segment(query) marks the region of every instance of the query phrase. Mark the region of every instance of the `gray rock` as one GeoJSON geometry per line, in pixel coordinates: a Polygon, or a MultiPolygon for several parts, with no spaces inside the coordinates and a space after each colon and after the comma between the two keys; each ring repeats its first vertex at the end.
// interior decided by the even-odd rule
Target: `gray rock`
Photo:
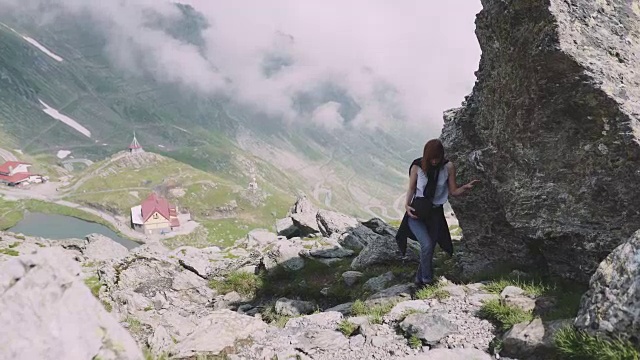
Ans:
{"type": "Polygon", "coordinates": [[[508,286],[504,288],[500,294],[500,297],[503,299],[510,297],[517,297],[522,296],[525,294],[524,290],[518,287],[514,286],[508,286]]]}
{"type": "Polygon", "coordinates": [[[394,279],[394,274],[390,271],[374,278],[371,278],[364,283],[363,288],[366,290],[376,291],[380,291],[384,289],[387,283],[388,283],[394,279]]]}
{"type": "Polygon", "coordinates": [[[326,329],[335,330],[339,322],[343,319],[343,315],[339,312],[331,311],[325,311],[325,312],[309,315],[296,317],[291,319],[286,323],[285,328],[289,329],[294,328],[308,328],[312,327],[326,329]]]}
{"type": "Polygon", "coordinates": [[[180,359],[193,358],[199,354],[207,354],[216,355],[223,351],[225,348],[234,347],[237,341],[249,338],[253,334],[266,329],[269,326],[257,318],[239,314],[228,310],[220,310],[212,313],[199,321],[197,328],[183,340],[178,343],[170,350],[170,354],[175,358],[180,359]]]}
{"type": "Polygon", "coordinates": [[[215,258],[219,253],[220,249],[216,247],[212,248],[201,249],[185,246],[184,247],[180,247],[171,252],[170,255],[176,257],[181,265],[185,268],[206,279],[212,273],[212,264],[211,260],[215,258]]]}
{"type": "Polygon", "coordinates": [[[536,300],[525,296],[517,296],[515,297],[507,297],[503,300],[504,304],[509,306],[516,307],[528,312],[533,311],[536,307],[536,300]]]}
{"type": "Polygon", "coordinates": [[[308,252],[309,256],[313,257],[326,258],[342,258],[352,256],[354,252],[353,250],[343,248],[343,247],[338,246],[334,247],[324,248],[312,250],[308,252]]]}
{"type": "Polygon", "coordinates": [[[362,334],[357,334],[349,339],[349,345],[350,349],[355,350],[362,348],[365,344],[365,338],[362,334]]]}
{"type": "Polygon", "coordinates": [[[329,237],[335,234],[342,234],[358,226],[359,222],[355,218],[336,212],[323,210],[319,210],[316,216],[316,219],[323,236],[329,237]]]}
{"type": "Polygon", "coordinates": [[[631,2],[583,0],[532,2],[485,0],[476,21],[476,31],[482,54],[475,87],[461,108],[446,112],[442,138],[449,158],[456,166],[462,184],[476,178],[482,180],[465,198],[450,198],[451,204],[464,231],[464,240],[459,246],[463,273],[467,275],[506,263],[537,268],[548,268],[552,274],[587,283],[605,254],[610,252],[637,229],[640,222],[640,170],[640,56],[640,34],[628,29],[636,29],[640,21],[631,2]]]}
{"type": "Polygon", "coordinates": [[[288,217],[277,220],[275,225],[277,234],[289,238],[293,237],[298,235],[299,229],[295,226],[292,217],[288,217]]]}
{"type": "Polygon", "coordinates": [[[398,248],[394,237],[390,235],[379,235],[374,233],[374,234],[367,238],[367,243],[364,248],[352,262],[351,267],[355,270],[363,269],[373,265],[382,264],[395,263],[407,260],[414,261],[419,261],[418,253],[407,248],[406,259],[401,255],[398,248]]]}
{"type": "Polygon", "coordinates": [[[480,307],[481,306],[486,302],[493,300],[499,300],[499,295],[495,294],[475,294],[471,295],[467,298],[469,303],[474,306],[480,307]]]}
{"type": "Polygon", "coordinates": [[[591,280],[589,289],[582,299],[575,325],[579,328],[594,333],[610,337],[618,337],[635,341],[636,346],[640,347],[638,336],[640,332],[640,283],[640,230],[627,241],[619,246],[602,261],[591,280]]]}
{"type": "Polygon", "coordinates": [[[309,314],[315,311],[316,305],[312,302],[308,301],[294,300],[285,298],[281,298],[276,301],[275,308],[276,313],[281,315],[292,316],[297,316],[302,315],[309,314]]]}
{"type": "Polygon", "coordinates": [[[263,259],[263,263],[268,271],[275,269],[278,265],[282,266],[285,270],[293,271],[297,271],[303,268],[305,264],[304,259],[299,256],[300,252],[304,249],[302,246],[287,240],[282,240],[273,245],[273,248],[266,253],[263,259]]]}
{"type": "Polygon", "coordinates": [[[372,295],[365,300],[365,305],[372,306],[393,303],[410,300],[411,297],[410,294],[412,288],[412,284],[400,284],[388,288],[378,292],[372,295]]]}
{"type": "Polygon", "coordinates": [[[346,303],[335,306],[325,310],[325,312],[338,312],[344,315],[350,315],[353,303],[354,302],[348,302],[350,303],[346,303]]]}
{"type": "Polygon", "coordinates": [[[91,234],[86,237],[87,242],[82,253],[87,259],[87,261],[95,261],[102,262],[110,260],[116,260],[121,259],[127,256],[129,252],[127,248],[111,239],[101,234],[91,234]]]}
{"type": "Polygon", "coordinates": [[[363,273],[356,271],[345,271],[341,276],[346,286],[351,286],[357,282],[363,275],[363,273]]]}
{"type": "Polygon", "coordinates": [[[446,336],[457,332],[457,327],[441,315],[435,314],[422,313],[420,314],[412,314],[406,317],[400,324],[400,326],[406,334],[418,337],[419,338],[429,345],[435,345],[446,336]]]}
{"type": "Polygon", "coordinates": [[[301,350],[305,353],[320,351],[335,351],[340,349],[349,348],[349,340],[342,334],[336,331],[323,329],[310,329],[303,332],[297,336],[297,341],[296,348],[301,350]]]}
{"type": "Polygon", "coordinates": [[[32,255],[21,256],[10,260],[0,265],[0,336],[2,342],[0,349],[0,358],[5,359],[143,359],[142,353],[134,340],[103,307],[86,286],[80,277],[82,270],[77,262],[73,261],[65,251],[60,248],[45,248],[32,255]]]}
{"type": "Polygon", "coordinates": [[[302,213],[300,214],[296,214],[290,215],[296,228],[298,228],[300,232],[300,235],[304,237],[313,234],[321,233],[319,227],[317,223],[315,214],[302,213]]]}
{"type": "Polygon", "coordinates": [[[482,351],[475,349],[434,349],[420,354],[412,355],[402,358],[402,360],[492,360],[492,357],[488,354],[482,351]]]}
{"type": "Polygon", "coordinates": [[[462,298],[467,296],[467,291],[465,291],[465,287],[464,286],[454,285],[447,285],[442,287],[442,291],[443,290],[450,294],[450,296],[455,297],[460,297],[462,298]]]}
{"type": "Polygon", "coordinates": [[[396,304],[392,309],[386,316],[389,320],[395,321],[402,320],[407,315],[411,313],[426,313],[431,307],[427,301],[423,300],[409,300],[411,301],[406,301],[396,304]]]}
{"type": "Polygon", "coordinates": [[[247,248],[263,249],[273,244],[278,241],[278,237],[275,233],[262,229],[256,229],[249,232],[246,237],[245,242],[247,248]]]}
{"type": "Polygon", "coordinates": [[[529,323],[522,323],[514,325],[503,337],[503,348],[501,355],[523,359],[544,359],[553,357],[555,347],[553,341],[553,337],[558,330],[564,327],[571,325],[571,320],[561,320],[545,323],[543,323],[541,319],[537,318],[529,323]]]}

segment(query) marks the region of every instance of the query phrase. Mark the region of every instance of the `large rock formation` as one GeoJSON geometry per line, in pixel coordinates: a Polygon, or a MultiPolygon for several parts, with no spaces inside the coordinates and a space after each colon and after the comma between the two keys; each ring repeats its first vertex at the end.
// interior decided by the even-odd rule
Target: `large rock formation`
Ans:
{"type": "Polygon", "coordinates": [[[0,359],[143,359],[142,353],[133,339],[103,307],[81,280],[81,266],[71,259],[71,255],[60,248],[40,249],[36,254],[21,256],[4,262],[0,268],[0,341],[0,359]]]}
{"type": "Polygon", "coordinates": [[[615,249],[600,265],[591,280],[589,290],[583,297],[580,310],[575,321],[576,326],[589,332],[612,338],[620,338],[634,342],[639,349],[640,347],[640,232],[638,231],[626,242],[615,249]]]}
{"type": "Polygon", "coordinates": [[[482,0],[484,8],[477,17],[477,36],[483,52],[474,89],[461,108],[446,112],[442,137],[449,156],[458,167],[459,183],[477,178],[483,182],[466,198],[453,200],[452,205],[464,230],[466,249],[462,256],[464,270],[469,274],[490,265],[507,262],[535,266],[585,283],[604,257],[640,226],[640,53],[640,7],[637,1],[615,0],[526,0],[520,1],[482,0]]]}

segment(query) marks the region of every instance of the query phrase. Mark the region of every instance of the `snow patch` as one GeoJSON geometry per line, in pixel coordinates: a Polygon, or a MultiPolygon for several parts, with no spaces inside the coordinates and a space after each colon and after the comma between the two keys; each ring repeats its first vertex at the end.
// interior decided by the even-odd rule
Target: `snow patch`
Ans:
{"type": "Polygon", "coordinates": [[[59,62],[63,62],[63,58],[59,56],[52,52],[48,49],[32,38],[27,36],[21,35],[23,39],[31,44],[37,48],[50,57],[59,62]]]}
{"type": "Polygon", "coordinates": [[[59,150],[57,153],[57,157],[60,159],[65,159],[71,152],[72,151],[64,150],[59,150]]]}
{"type": "Polygon", "coordinates": [[[62,122],[71,127],[82,134],[90,138],[91,138],[91,132],[80,124],[74,120],[60,113],[56,110],[52,108],[41,100],[39,98],[39,102],[46,108],[42,110],[50,116],[62,122]]]}
{"type": "Polygon", "coordinates": [[[158,145],[158,147],[162,148],[166,148],[165,147],[164,145],[158,145]]]}

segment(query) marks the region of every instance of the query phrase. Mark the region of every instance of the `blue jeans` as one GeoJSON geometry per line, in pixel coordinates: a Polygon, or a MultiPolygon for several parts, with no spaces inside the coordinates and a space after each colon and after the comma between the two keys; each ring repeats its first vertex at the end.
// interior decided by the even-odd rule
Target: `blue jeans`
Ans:
{"type": "Polygon", "coordinates": [[[420,263],[416,275],[416,283],[421,284],[431,283],[433,280],[433,258],[435,246],[435,240],[430,237],[426,224],[422,221],[417,219],[409,218],[408,223],[410,229],[416,237],[420,245],[421,250],[420,253],[420,263]]]}

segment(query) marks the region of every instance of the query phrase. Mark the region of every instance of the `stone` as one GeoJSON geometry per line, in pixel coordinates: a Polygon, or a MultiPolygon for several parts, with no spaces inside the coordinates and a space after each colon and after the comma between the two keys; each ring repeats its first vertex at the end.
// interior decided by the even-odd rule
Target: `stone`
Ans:
{"type": "Polygon", "coordinates": [[[524,290],[518,287],[509,285],[511,286],[509,286],[505,287],[500,294],[500,297],[503,299],[510,297],[515,297],[522,296],[525,294],[524,290]]]}
{"type": "Polygon", "coordinates": [[[396,304],[386,316],[386,318],[390,320],[395,321],[403,320],[406,315],[410,313],[426,313],[431,307],[427,301],[423,300],[409,300],[411,301],[406,301],[396,304]]]}
{"type": "Polygon", "coordinates": [[[483,9],[476,17],[476,31],[482,54],[474,88],[461,107],[445,113],[441,138],[447,151],[447,157],[456,165],[460,185],[477,178],[481,181],[465,196],[449,200],[464,232],[464,240],[459,245],[463,277],[507,264],[516,264],[523,268],[548,269],[548,273],[586,284],[604,256],[636,231],[640,222],[640,170],[640,58],[640,33],[627,30],[638,28],[637,3],[626,1],[559,0],[534,2],[520,1],[483,0],[483,9]]]}
{"type": "Polygon", "coordinates": [[[324,312],[315,314],[296,317],[292,318],[286,323],[285,328],[289,329],[292,328],[307,328],[312,327],[335,330],[339,322],[343,319],[343,315],[339,312],[333,311],[326,311],[324,312]]]}
{"type": "Polygon", "coordinates": [[[579,311],[575,322],[575,326],[591,333],[612,338],[620,337],[635,342],[636,347],[640,348],[640,303],[640,262],[640,231],[636,231],[632,237],[618,247],[602,261],[597,270],[591,278],[589,289],[582,298],[579,311]]]}
{"type": "Polygon", "coordinates": [[[364,283],[363,288],[366,290],[370,290],[375,292],[380,291],[384,289],[387,283],[388,283],[394,279],[394,274],[390,271],[379,276],[371,278],[364,283]]]}
{"type": "Polygon", "coordinates": [[[349,341],[343,334],[336,331],[323,329],[310,329],[303,332],[297,336],[297,343],[296,347],[307,354],[314,351],[335,351],[340,349],[349,348],[349,341]]]}
{"type": "Polygon", "coordinates": [[[390,235],[383,235],[375,234],[370,230],[373,234],[367,237],[367,242],[365,246],[355,259],[352,261],[351,268],[355,270],[363,269],[374,265],[396,263],[401,262],[406,260],[418,262],[419,258],[418,253],[407,249],[406,258],[402,256],[400,252],[394,237],[390,235]]]}
{"type": "Polygon", "coordinates": [[[169,254],[177,258],[179,263],[185,268],[193,272],[200,277],[206,278],[212,273],[212,264],[211,260],[221,251],[217,247],[202,249],[186,246],[177,248],[169,254]]]}
{"type": "Polygon", "coordinates": [[[475,349],[433,349],[420,354],[407,356],[401,359],[404,360],[492,360],[492,357],[488,354],[482,351],[475,349]]]}
{"type": "Polygon", "coordinates": [[[571,320],[560,320],[544,323],[539,317],[528,323],[522,323],[514,325],[503,337],[503,349],[500,355],[523,359],[544,359],[553,357],[555,348],[553,341],[554,336],[558,330],[571,325],[571,320]]]}
{"type": "Polygon", "coordinates": [[[22,256],[6,261],[0,265],[0,343],[0,358],[5,359],[136,359],[143,359],[142,353],[133,338],[104,308],[85,285],[80,276],[82,269],[62,248],[42,248],[35,254],[22,256]]]}
{"type": "Polygon", "coordinates": [[[525,296],[517,296],[515,297],[508,297],[503,300],[504,304],[512,307],[516,307],[528,312],[533,311],[536,307],[536,300],[525,296]]]}
{"type": "Polygon", "coordinates": [[[295,214],[291,215],[291,217],[295,227],[299,229],[299,232],[302,237],[305,237],[314,234],[320,233],[320,230],[316,220],[315,214],[301,213],[303,214],[295,214]]]}
{"type": "Polygon", "coordinates": [[[371,306],[380,305],[392,303],[397,303],[402,301],[406,301],[411,299],[410,292],[411,294],[412,284],[398,284],[378,292],[372,295],[365,300],[365,306],[371,306]]]}
{"type": "Polygon", "coordinates": [[[450,294],[451,297],[466,297],[467,293],[464,286],[454,285],[447,285],[440,288],[450,294]]]}
{"type": "Polygon", "coordinates": [[[338,312],[344,315],[350,315],[353,303],[354,302],[351,302],[342,304],[326,309],[325,312],[338,312]]]}
{"type": "Polygon", "coordinates": [[[117,260],[126,257],[130,251],[126,247],[103,235],[99,234],[91,234],[86,237],[87,244],[84,247],[82,253],[87,259],[87,261],[102,262],[112,260],[117,260]]]}
{"type": "Polygon", "coordinates": [[[309,314],[315,311],[316,307],[315,303],[309,301],[295,300],[285,298],[281,298],[276,301],[275,305],[275,309],[276,313],[280,315],[293,316],[297,316],[302,315],[309,314]]]}
{"type": "Polygon", "coordinates": [[[292,217],[287,217],[285,218],[277,220],[275,225],[277,234],[289,238],[297,236],[300,230],[295,226],[292,217]]]}
{"type": "Polygon", "coordinates": [[[256,229],[249,232],[246,237],[246,244],[247,248],[252,248],[263,249],[273,244],[278,241],[278,237],[275,233],[262,229],[256,229]]]}
{"type": "Polygon", "coordinates": [[[267,329],[269,326],[262,321],[253,317],[239,314],[228,310],[218,310],[199,320],[197,328],[183,340],[173,346],[170,352],[172,358],[181,359],[193,358],[200,354],[205,354],[218,355],[225,349],[234,347],[237,341],[246,339],[255,333],[267,329]]]}
{"type": "Polygon", "coordinates": [[[353,255],[354,251],[349,249],[346,249],[340,246],[335,246],[337,247],[322,248],[309,251],[308,255],[312,257],[327,258],[340,258],[349,257],[353,255]]]}
{"type": "Polygon", "coordinates": [[[346,286],[350,287],[351,286],[357,282],[363,275],[363,273],[356,271],[345,271],[341,276],[346,286]]]}
{"type": "Polygon", "coordinates": [[[365,338],[362,334],[357,334],[349,339],[349,347],[354,350],[356,350],[362,348],[365,344],[365,338]]]}
{"type": "Polygon", "coordinates": [[[354,218],[337,212],[324,210],[320,210],[317,212],[316,219],[323,237],[329,237],[335,234],[342,234],[358,226],[359,224],[358,220],[354,218]]]}
{"type": "Polygon", "coordinates": [[[278,241],[273,247],[273,248],[266,253],[263,259],[263,264],[267,270],[274,270],[278,265],[289,271],[297,271],[303,268],[305,264],[304,259],[299,256],[300,253],[304,248],[300,245],[293,243],[288,240],[278,241]]]}
{"type": "Polygon", "coordinates": [[[421,339],[428,345],[434,345],[436,344],[445,337],[456,332],[457,332],[457,327],[442,316],[437,314],[421,313],[417,314],[412,314],[406,317],[400,324],[400,326],[405,333],[410,336],[415,336],[421,339]]]}
{"type": "Polygon", "coordinates": [[[475,294],[471,295],[467,298],[469,303],[474,306],[480,307],[486,302],[493,300],[499,300],[499,295],[495,294],[483,294],[479,293],[481,294],[475,294]]]}

